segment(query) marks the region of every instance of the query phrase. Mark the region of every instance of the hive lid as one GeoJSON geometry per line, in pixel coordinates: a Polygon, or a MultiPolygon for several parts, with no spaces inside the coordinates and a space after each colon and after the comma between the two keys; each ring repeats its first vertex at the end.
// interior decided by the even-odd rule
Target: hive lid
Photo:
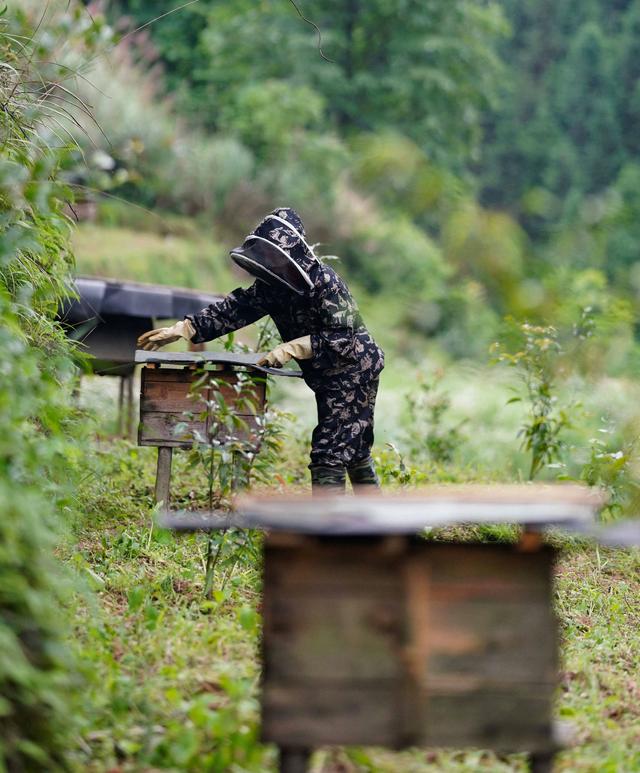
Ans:
{"type": "Polygon", "coordinates": [[[267,374],[286,377],[302,377],[301,371],[259,366],[257,362],[265,353],[241,352],[215,352],[211,351],[199,352],[174,352],[135,350],[135,362],[139,364],[171,364],[185,366],[189,365],[200,366],[206,364],[222,364],[247,367],[267,374]]]}
{"type": "Polygon", "coordinates": [[[234,511],[230,513],[202,512],[181,512],[165,513],[163,523],[171,528],[182,530],[216,530],[229,526],[322,535],[416,534],[427,528],[467,524],[523,524],[534,530],[557,526],[585,531],[606,501],[602,492],[575,485],[556,484],[536,485],[441,486],[427,487],[408,492],[361,496],[330,496],[326,497],[263,495],[240,496],[236,501],[234,511]]]}
{"type": "Polygon", "coordinates": [[[211,293],[204,293],[183,288],[98,277],[78,276],[74,283],[77,298],[68,298],[62,305],[60,316],[69,324],[77,324],[92,320],[101,321],[103,316],[118,316],[149,319],[154,318],[181,319],[187,314],[196,313],[208,305],[220,300],[223,296],[211,293]]]}

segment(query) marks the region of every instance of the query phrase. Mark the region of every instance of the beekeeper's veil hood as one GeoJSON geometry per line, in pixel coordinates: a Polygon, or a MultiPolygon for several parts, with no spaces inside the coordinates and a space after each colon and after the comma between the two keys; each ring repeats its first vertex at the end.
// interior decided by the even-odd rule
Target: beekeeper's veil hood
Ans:
{"type": "Polygon", "coordinates": [[[308,271],[317,260],[312,249],[306,241],[304,226],[298,214],[291,208],[284,207],[273,210],[247,237],[241,247],[231,250],[230,255],[237,264],[254,276],[270,284],[284,286],[301,295],[313,287],[308,271]]]}

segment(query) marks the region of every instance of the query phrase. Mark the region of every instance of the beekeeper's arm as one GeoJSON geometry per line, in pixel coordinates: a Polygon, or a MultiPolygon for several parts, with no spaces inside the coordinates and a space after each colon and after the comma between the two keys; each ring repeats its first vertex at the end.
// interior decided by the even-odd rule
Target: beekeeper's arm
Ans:
{"type": "Polygon", "coordinates": [[[184,320],[171,327],[155,329],[144,334],[138,339],[138,346],[143,349],[153,350],[182,338],[193,343],[199,343],[212,340],[246,326],[259,319],[268,313],[264,305],[264,284],[257,281],[248,288],[238,288],[222,299],[208,306],[198,313],[186,316],[184,320]]]}

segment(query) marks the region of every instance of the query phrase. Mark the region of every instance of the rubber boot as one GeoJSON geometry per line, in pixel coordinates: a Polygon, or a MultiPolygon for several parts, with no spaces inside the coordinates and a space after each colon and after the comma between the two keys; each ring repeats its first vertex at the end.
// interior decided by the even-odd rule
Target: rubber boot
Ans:
{"type": "Polygon", "coordinates": [[[347,468],[348,475],[355,493],[360,494],[368,494],[380,488],[380,483],[376,471],[374,461],[370,456],[347,468]]]}
{"type": "Polygon", "coordinates": [[[333,467],[318,465],[310,465],[312,488],[313,495],[340,495],[345,493],[346,478],[345,469],[340,467],[333,467]]]}

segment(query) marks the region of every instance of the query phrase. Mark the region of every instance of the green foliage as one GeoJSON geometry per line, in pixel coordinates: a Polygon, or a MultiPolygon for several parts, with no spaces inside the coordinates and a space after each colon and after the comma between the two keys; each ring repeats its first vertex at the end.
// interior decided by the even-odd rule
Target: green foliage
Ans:
{"type": "Polygon", "coordinates": [[[616,442],[616,432],[609,422],[603,422],[596,436],[590,439],[588,460],[584,463],[580,475],[580,480],[588,485],[597,487],[607,494],[607,504],[603,512],[603,519],[615,518],[624,515],[636,516],[638,506],[640,502],[640,483],[637,478],[638,450],[638,437],[635,432],[620,444],[616,442]]]}
{"type": "Polygon", "coordinates": [[[433,378],[419,381],[406,396],[407,414],[406,446],[411,458],[417,461],[425,460],[444,465],[452,462],[458,449],[464,442],[464,435],[462,431],[465,421],[453,421],[449,415],[451,404],[450,397],[441,389],[442,373],[437,373],[433,378]]]}
{"type": "Polygon", "coordinates": [[[412,300],[433,298],[442,292],[449,271],[443,262],[441,253],[434,241],[421,229],[405,216],[389,216],[368,202],[356,196],[343,196],[341,203],[338,225],[344,224],[346,238],[338,239],[337,246],[340,258],[350,276],[356,277],[365,289],[377,294],[397,292],[401,298],[408,295],[412,300]],[[407,287],[412,287],[412,292],[407,293],[407,287]]]}
{"type": "Polygon", "coordinates": [[[291,151],[298,133],[307,129],[313,129],[320,124],[324,106],[322,98],[307,86],[294,86],[284,81],[272,80],[259,83],[250,83],[239,89],[235,101],[224,108],[220,120],[220,128],[230,133],[236,133],[243,143],[254,150],[259,160],[267,160],[281,162],[286,161],[286,154],[291,151]]]}
{"type": "Polygon", "coordinates": [[[176,138],[172,153],[153,163],[152,173],[160,178],[153,193],[157,196],[158,203],[189,215],[204,213],[214,214],[224,212],[227,197],[237,189],[239,180],[250,177],[254,167],[254,158],[245,147],[234,139],[226,137],[206,137],[196,134],[176,138]]]}
{"type": "Polygon", "coordinates": [[[515,369],[525,391],[508,400],[508,404],[524,403],[525,413],[524,422],[518,434],[522,437],[522,448],[530,454],[528,479],[532,479],[546,467],[555,470],[558,480],[574,480],[600,489],[608,495],[608,503],[604,511],[604,518],[614,518],[624,514],[634,514],[640,501],[640,489],[637,476],[638,460],[637,446],[638,440],[636,418],[613,422],[608,406],[598,417],[595,426],[589,422],[589,410],[574,397],[566,398],[567,384],[576,383],[585,373],[588,380],[594,377],[593,359],[598,360],[609,339],[605,321],[590,307],[582,309],[577,321],[563,330],[525,324],[511,326],[502,343],[495,343],[492,347],[496,362],[506,363],[515,369]]]}
{"type": "MultiPolygon", "coordinates": [[[[562,434],[571,424],[569,410],[559,405],[554,383],[557,370],[557,361],[561,351],[557,331],[552,327],[534,326],[524,322],[519,328],[514,351],[509,351],[499,344],[494,344],[493,351],[497,362],[505,363],[516,369],[525,389],[525,398],[527,402],[527,418],[519,433],[522,438],[522,447],[532,455],[527,479],[531,480],[546,466],[559,463],[564,445],[562,434]]],[[[517,396],[510,399],[509,403],[519,402],[524,398],[517,396]]]]}
{"type": "Polygon", "coordinates": [[[549,183],[554,191],[577,190],[587,193],[600,190],[613,179],[620,167],[622,156],[620,125],[617,109],[620,98],[617,87],[618,81],[613,54],[613,41],[608,41],[600,25],[594,21],[582,23],[568,42],[566,55],[554,73],[550,88],[550,106],[557,118],[564,142],[559,148],[558,168],[549,171],[549,183]]]}
{"type": "MultiPolygon", "coordinates": [[[[92,605],[80,596],[75,605],[77,628],[72,646],[93,675],[82,714],[82,739],[72,750],[78,767],[91,773],[111,768],[201,771],[245,770],[265,773],[277,770],[276,750],[259,744],[259,695],[260,563],[252,559],[236,565],[223,588],[217,587],[210,601],[203,601],[202,548],[199,537],[164,532],[151,527],[148,503],[153,489],[155,450],[120,443],[103,443],[95,477],[84,482],[80,493],[87,505],[85,514],[77,524],[77,544],[66,558],[94,580],[98,589],[92,605]]],[[[558,563],[555,603],[562,632],[562,668],[556,715],[577,725],[583,742],[559,753],[558,764],[570,770],[634,770],[637,758],[637,690],[631,688],[638,645],[638,629],[632,611],[638,591],[638,551],[604,550],[564,536],[562,554],[558,563]]],[[[334,749],[317,751],[311,764],[321,770],[347,764],[363,770],[425,773],[488,770],[525,771],[527,763],[522,756],[497,756],[482,750],[425,750],[334,749]]],[[[516,535],[505,528],[441,530],[431,538],[508,541],[516,535]]],[[[184,455],[177,455],[176,497],[182,500],[203,475],[184,470],[184,455]]],[[[390,468],[394,463],[384,449],[375,455],[390,468]]],[[[431,482],[448,479],[434,472],[431,482]]],[[[464,480],[457,471],[448,480],[464,480]]]]}
{"type": "MultiPolygon", "coordinates": [[[[635,251],[636,196],[636,37],[640,16],[633,3],[619,3],[606,15],[599,4],[563,0],[549,9],[534,2],[405,2],[401,9],[386,0],[347,4],[326,0],[300,9],[322,29],[325,60],[317,49],[317,38],[288,2],[202,0],[161,18],[116,47],[106,60],[95,61],[89,78],[100,90],[81,82],[82,96],[93,104],[109,145],[96,125],[89,131],[98,153],[79,134],[95,185],[147,205],[197,216],[220,227],[220,242],[236,242],[275,201],[298,206],[322,251],[341,257],[346,275],[374,295],[392,295],[406,305],[400,324],[437,339],[454,356],[478,356],[496,334],[497,320],[505,314],[544,325],[564,314],[568,290],[554,279],[557,272],[597,268],[605,274],[610,303],[639,308],[635,251]],[[511,23],[512,35],[508,40],[501,8],[511,23]],[[496,45],[509,69],[498,66],[496,45]]],[[[176,0],[161,8],[149,0],[119,0],[108,5],[108,17],[123,30],[144,23],[180,5],[176,0]]],[[[617,370],[630,359],[633,331],[620,328],[617,370]]]]}
{"type": "MultiPolygon", "coordinates": [[[[189,466],[202,468],[207,480],[207,505],[210,513],[214,513],[214,506],[228,507],[228,497],[239,489],[248,487],[252,481],[265,483],[280,449],[283,414],[273,410],[262,411],[262,407],[256,404],[256,380],[249,372],[239,371],[230,395],[228,382],[223,378],[216,378],[215,372],[205,370],[193,385],[191,394],[203,407],[200,415],[185,414],[185,420],[196,418],[206,427],[206,434],[193,430],[193,447],[189,456],[189,466]],[[255,416],[255,428],[251,428],[243,416],[255,416]]],[[[230,531],[225,527],[219,532],[208,535],[205,569],[204,596],[211,599],[213,593],[216,566],[231,572],[238,561],[257,558],[256,537],[252,532],[230,531]]],[[[183,437],[189,428],[186,422],[176,424],[175,434],[183,437]]],[[[233,338],[229,336],[229,348],[233,348],[233,338]]]]}
{"type": "MultiPolygon", "coordinates": [[[[623,2],[604,7],[604,3],[564,0],[548,5],[532,1],[503,0],[502,4],[512,27],[512,36],[498,46],[503,58],[510,63],[510,78],[505,80],[498,106],[488,113],[486,137],[478,170],[481,202],[488,208],[508,211],[531,238],[521,295],[526,299],[531,281],[541,282],[545,292],[559,265],[570,271],[598,268],[607,278],[611,297],[631,304],[637,315],[635,234],[637,134],[638,96],[637,78],[638,70],[637,44],[640,14],[637,3],[623,2]]],[[[538,309],[510,306],[508,313],[547,325],[562,309],[563,299],[545,297],[538,284],[538,309]]]]}
{"type": "MultiPolygon", "coordinates": [[[[317,98],[299,88],[310,89],[322,98],[325,125],[348,131],[367,131],[393,127],[418,142],[432,157],[449,165],[458,163],[477,147],[481,113],[491,99],[499,66],[491,45],[506,29],[497,2],[484,3],[405,0],[400,7],[389,0],[347,3],[330,0],[300,4],[302,12],[322,29],[324,59],[319,52],[314,31],[302,21],[291,4],[272,1],[257,3],[247,0],[230,5],[214,0],[205,0],[163,20],[150,29],[167,71],[168,90],[178,92],[183,110],[217,131],[229,116],[250,108],[246,88],[256,97],[262,89],[265,102],[273,90],[269,81],[286,83],[290,92],[283,105],[296,101],[296,110],[282,110],[296,126],[317,98]]],[[[113,17],[130,12],[139,24],[148,21],[157,14],[157,6],[147,0],[120,0],[113,4],[113,17]]],[[[254,151],[265,140],[256,133],[254,151]]]]}
{"type": "MultiPolygon", "coordinates": [[[[107,148],[96,129],[91,136],[117,164],[110,178],[117,194],[157,206],[215,217],[229,239],[242,239],[250,225],[276,202],[286,202],[302,211],[309,233],[321,242],[321,251],[341,257],[346,274],[368,292],[413,295],[413,304],[428,304],[435,314],[416,312],[426,333],[458,330],[456,315],[441,313],[435,307],[447,294],[446,278],[452,274],[435,242],[444,214],[451,215],[464,186],[455,175],[478,148],[481,112],[492,98],[500,69],[492,47],[505,28],[496,2],[405,2],[401,11],[387,0],[346,5],[330,0],[301,10],[321,26],[328,61],[318,52],[314,36],[289,3],[243,1],[232,6],[213,0],[202,0],[147,27],[163,68],[162,81],[155,70],[142,74],[139,60],[150,57],[149,39],[135,36],[117,49],[110,70],[98,65],[91,79],[107,94],[116,89],[111,100],[95,99],[97,116],[114,148],[107,148]],[[171,105],[157,101],[163,79],[174,100],[171,105]],[[210,147],[229,145],[226,157],[211,152],[210,147]],[[175,121],[175,105],[191,126],[175,121]],[[207,196],[207,179],[216,192],[207,196]],[[132,86],[140,99],[129,100],[132,86]]],[[[131,25],[149,22],[160,11],[148,0],[125,0],[109,4],[109,13],[114,22],[131,13],[131,25]]],[[[483,276],[492,277],[490,265],[483,276]]],[[[456,339],[468,338],[463,330],[456,339]]]]}
{"type": "MultiPolygon", "coordinates": [[[[125,46],[110,54],[110,66],[100,59],[93,65],[90,82],[79,84],[83,98],[93,104],[97,125],[74,133],[88,160],[88,182],[121,198],[132,198],[142,204],[204,217],[209,224],[214,217],[228,241],[242,239],[251,225],[278,201],[287,201],[302,210],[310,233],[322,241],[330,241],[329,252],[339,253],[349,274],[377,293],[392,276],[397,288],[409,277],[418,287],[437,293],[445,273],[438,252],[428,235],[407,217],[391,217],[380,207],[351,190],[346,177],[352,153],[337,134],[318,131],[323,101],[311,88],[277,80],[243,86],[237,103],[227,105],[221,116],[221,134],[205,136],[177,121],[170,104],[157,99],[157,77],[136,64],[131,50],[125,46]],[[114,167],[109,171],[99,170],[108,161],[114,167]]],[[[162,217],[154,224],[150,220],[145,229],[165,233],[168,229],[162,217]]],[[[201,281],[193,271],[191,276],[174,280],[195,286],[201,281]]],[[[420,182],[422,192],[435,172],[430,166],[420,182]]],[[[160,263],[153,261],[150,279],[165,271],[160,263]]],[[[413,194],[417,211],[420,192],[413,194]]],[[[132,221],[126,212],[119,217],[132,221]]],[[[98,241],[91,249],[101,249],[98,241]]]]}
{"type": "MultiPolygon", "coordinates": [[[[97,591],[93,597],[77,595],[74,601],[76,629],[69,644],[87,675],[85,699],[78,716],[81,736],[69,747],[76,769],[97,772],[120,766],[138,769],[201,771],[224,771],[236,768],[257,773],[269,769],[275,755],[258,742],[259,714],[257,701],[260,564],[255,550],[249,550],[240,533],[229,531],[216,570],[217,582],[209,600],[202,598],[206,546],[198,535],[180,535],[157,528],[151,511],[156,449],[135,447],[122,441],[102,443],[94,464],[94,474],[81,481],[79,496],[85,504],[83,514],[75,520],[77,543],[66,547],[65,558],[97,591]]],[[[203,489],[203,468],[189,466],[189,453],[174,454],[174,499],[179,506],[190,502],[192,491],[203,489]]],[[[259,544],[257,535],[249,535],[255,547],[259,544]]]]}
{"type": "Polygon", "coordinates": [[[613,200],[605,211],[603,220],[606,242],[606,267],[609,275],[621,283],[628,277],[637,295],[639,274],[636,246],[640,237],[640,166],[636,163],[628,163],[621,170],[610,192],[610,196],[613,200]]]}
{"type": "MultiPolygon", "coordinates": [[[[631,380],[602,378],[603,371],[628,372],[638,362],[633,334],[639,272],[635,252],[638,206],[637,133],[637,9],[624,1],[605,14],[601,3],[563,1],[552,6],[505,1],[516,36],[506,47],[513,89],[489,128],[490,168],[482,167],[483,204],[474,203],[467,160],[477,167],[480,117],[495,87],[496,62],[491,46],[503,24],[494,2],[302,3],[302,10],[322,26],[328,63],[318,55],[314,33],[288,3],[202,0],[152,26],[172,100],[165,100],[149,37],[141,36],[85,67],[82,51],[92,40],[109,49],[116,39],[99,17],[63,0],[57,25],[47,15],[33,61],[70,57],[45,73],[61,80],[78,64],[82,101],[94,104],[100,126],[79,128],[68,115],[54,113],[70,98],[76,120],[86,113],[82,103],[35,78],[35,94],[16,88],[9,68],[0,80],[5,105],[0,170],[0,355],[5,377],[0,388],[0,755],[9,769],[54,770],[69,763],[83,770],[272,771],[276,754],[258,742],[260,540],[256,534],[226,530],[206,542],[161,531],[152,521],[153,451],[102,441],[75,498],[72,491],[83,448],[68,398],[74,378],[70,352],[52,317],[72,266],[59,165],[76,194],[95,187],[158,209],[157,213],[111,201],[100,208],[105,221],[126,227],[85,226],[76,241],[97,270],[221,290],[231,287],[223,249],[278,200],[300,206],[321,252],[339,252],[346,272],[369,292],[374,324],[392,344],[378,413],[390,442],[374,452],[385,487],[517,477],[521,458],[513,446],[517,406],[527,407],[522,436],[532,477],[563,460],[565,473],[612,493],[611,515],[637,509],[637,389],[631,380]],[[406,391],[406,368],[398,356],[423,360],[425,334],[439,339],[428,357],[446,361],[471,428],[464,432],[438,382],[426,381],[412,396],[405,423],[395,422],[392,378],[406,391]],[[504,313],[533,320],[501,351],[526,388],[513,413],[499,412],[507,385],[474,366],[449,361],[482,352],[504,313]],[[51,554],[55,545],[96,594],[69,599],[51,554]],[[80,660],[88,678],[80,709],[71,697],[76,677],[69,650],[80,660]],[[78,544],[59,547],[59,514],[73,517],[78,544]],[[75,613],[75,634],[65,642],[61,598],[75,613]],[[576,387],[592,402],[578,423],[572,414],[576,387]],[[14,131],[26,114],[28,139],[14,131]]],[[[566,540],[568,553],[559,568],[557,600],[566,649],[559,714],[577,719],[586,742],[560,760],[567,769],[637,769],[637,691],[632,681],[638,629],[628,612],[637,594],[638,558],[633,552],[597,552],[566,540]]],[[[176,455],[174,499],[180,507],[223,507],[236,479],[295,486],[306,481],[306,439],[279,436],[277,416],[267,453],[250,457],[238,443],[239,425],[216,397],[216,413],[232,438],[217,446],[202,437],[191,454],[176,455]]],[[[407,752],[398,758],[380,750],[320,751],[313,767],[433,771],[524,769],[525,761],[481,752],[407,752]]],[[[144,21],[166,10],[150,0],[110,3],[144,21]]],[[[24,0],[15,17],[31,31],[43,10],[38,0],[24,0]]],[[[461,529],[455,538],[510,540],[511,529],[461,529]]],[[[14,70],[21,44],[13,40],[5,57],[14,70]]]]}
{"type": "Polygon", "coordinates": [[[455,266],[460,275],[469,277],[479,284],[493,309],[520,316],[525,310],[531,310],[531,299],[522,286],[525,274],[526,236],[517,222],[504,213],[484,210],[474,202],[468,201],[460,204],[443,223],[443,250],[446,262],[455,266]]]}
{"type": "Polygon", "coordinates": [[[403,488],[415,483],[418,477],[417,470],[407,465],[404,455],[400,451],[393,443],[387,443],[387,449],[375,456],[376,469],[382,486],[399,486],[403,488]]]}
{"type": "Polygon", "coordinates": [[[545,223],[556,223],[563,217],[571,216],[576,200],[587,194],[603,190],[613,183],[623,165],[632,160],[637,141],[635,122],[638,106],[636,82],[637,66],[637,33],[640,17],[636,3],[622,2],[606,8],[602,3],[581,3],[565,0],[547,6],[534,1],[503,0],[502,5],[512,26],[513,36],[500,46],[504,59],[510,63],[510,79],[505,82],[500,106],[491,115],[481,174],[485,200],[516,212],[524,218],[528,228],[539,234],[545,223]],[[540,205],[545,197],[543,191],[548,195],[542,209],[534,206],[534,198],[540,205]]]}
{"type": "Polygon", "coordinates": [[[637,550],[606,550],[592,546],[580,548],[576,546],[564,558],[557,577],[556,607],[561,623],[563,646],[560,717],[574,724],[584,741],[573,749],[565,751],[559,758],[559,765],[568,770],[580,769],[604,771],[633,770],[640,764],[637,745],[631,740],[637,728],[637,697],[629,688],[629,677],[634,673],[633,654],[639,645],[637,628],[631,614],[639,588],[638,583],[639,554],[637,550]]]}
{"type": "Polygon", "coordinates": [[[203,291],[218,292],[231,291],[238,283],[238,277],[232,274],[231,265],[223,245],[205,231],[201,233],[190,221],[154,217],[148,213],[132,207],[126,208],[118,202],[100,206],[100,216],[106,224],[81,224],[72,236],[74,249],[78,257],[78,272],[84,274],[115,277],[137,281],[196,288],[203,291]],[[119,222],[124,220],[128,227],[108,225],[114,221],[119,222]]]}
{"type": "Polygon", "coordinates": [[[352,176],[359,189],[374,195],[379,202],[396,217],[409,217],[431,232],[439,231],[445,218],[456,206],[464,193],[469,193],[469,185],[433,161],[416,142],[397,132],[381,129],[375,133],[363,133],[353,138],[350,144],[353,154],[351,165],[352,176]]]}
{"type": "MultiPolygon", "coordinates": [[[[53,551],[60,529],[59,514],[71,505],[73,471],[78,465],[77,450],[67,437],[73,430],[68,401],[73,375],[68,356],[34,349],[25,339],[11,304],[4,293],[0,301],[0,361],[4,364],[0,396],[0,573],[0,769],[35,770],[62,768],[70,729],[68,700],[75,683],[70,659],[62,638],[65,631],[59,607],[67,595],[65,581],[53,557],[53,551]]],[[[61,351],[64,346],[59,339],[56,344],[61,351]]]]}
{"type": "MultiPolygon", "coordinates": [[[[81,419],[71,405],[71,394],[77,378],[76,355],[54,319],[61,299],[67,295],[73,261],[69,246],[70,223],[64,208],[71,195],[60,180],[59,169],[66,153],[58,121],[59,108],[46,99],[55,89],[46,43],[37,41],[32,18],[24,9],[2,11],[0,22],[0,56],[2,60],[0,128],[0,360],[3,369],[0,384],[0,660],[0,770],[33,771],[67,769],[70,739],[74,730],[74,696],[78,681],[65,640],[67,621],[60,605],[68,603],[69,582],[52,555],[61,533],[62,518],[76,507],[73,488],[81,467],[81,419]]],[[[92,34],[76,14],[66,21],[65,33],[86,43],[92,34]]]]}
{"type": "MultiPolygon", "coordinates": [[[[106,57],[100,57],[93,64],[88,78],[78,82],[79,94],[85,103],[91,103],[95,122],[80,127],[73,123],[68,128],[82,149],[68,165],[70,177],[90,196],[106,191],[111,195],[136,201],[146,207],[154,205],[188,215],[206,212],[211,216],[220,215],[227,198],[237,189],[240,180],[251,176],[254,165],[253,155],[237,140],[226,136],[209,137],[186,128],[173,112],[170,103],[159,98],[157,76],[137,64],[133,53],[126,44],[121,44],[106,57]]],[[[73,118],[82,119],[81,111],[76,108],[73,118]]]]}

